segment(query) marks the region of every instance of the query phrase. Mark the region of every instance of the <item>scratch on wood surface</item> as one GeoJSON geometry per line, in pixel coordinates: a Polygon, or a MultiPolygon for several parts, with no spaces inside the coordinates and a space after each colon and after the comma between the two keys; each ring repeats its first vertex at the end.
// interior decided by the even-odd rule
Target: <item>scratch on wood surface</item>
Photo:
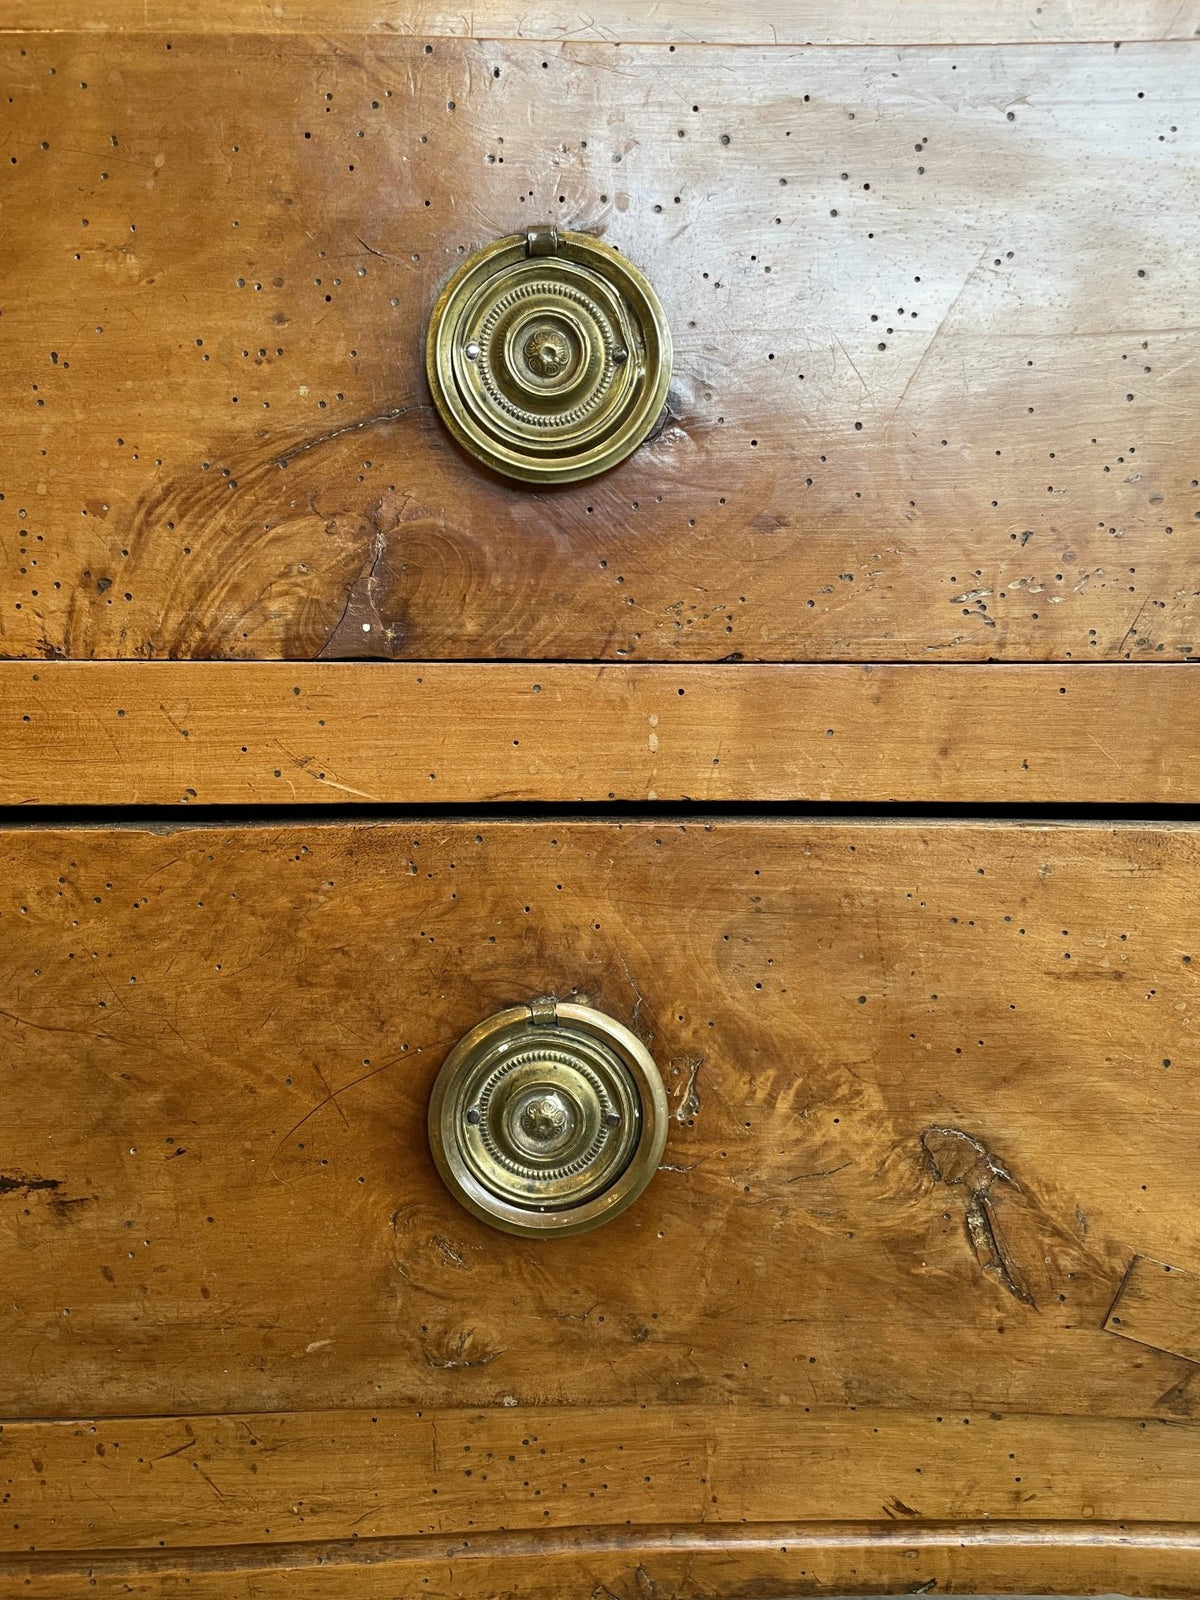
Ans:
{"type": "Polygon", "coordinates": [[[1095,735],[1089,732],[1087,736],[1089,739],[1114,766],[1120,771],[1124,770],[1122,764],[1100,741],[1095,735]]]}
{"type": "Polygon", "coordinates": [[[349,1119],[336,1094],[326,1078],[319,1064],[313,1063],[313,1069],[326,1095],[326,1102],[334,1104],[345,1127],[349,1129],[349,1119]]]}
{"type": "Polygon", "coordinates": [[[834,338],[843,355],[853,370],[867,398],[871,398],[871,391],[841,338],[835,333],[834,338]]]}
{"type": "Polygon", "coordinates": [[[326,431],[297,445],[275,458],[277,467],[286,468],[289,463],[304,454],[346,434],[397,420],[413,411],[426,408],[423,402],[413,401],[326,431]]]}
{"type": "Polygon", "coordinates": [[[893,422],[901,410],[908,395],[940,339],[970,284],[992,248],[991,244],[986,243],[977,260],[967,274],[959,290],[938,323],[905,384],[897,401],[888,418],[888,426],[893,422]]]}
{"type": "Polygon", "coordinates": [[[1200,1364],[1192,1364],[1186,1371],[1182,1377],[1157,1396],[1154,1402],[1154,1410],[1164,1410],[1178,1416],[1191,1418],[1196,1414],[1193,1393],[1196,1379],[1200,1377],[1200,1364]]]}
{"type": "MultiPolygon", "coordinates": [[[[641,1008],[644,1003],[644,997],[630,970],[628,962],[622,952],[618,951],[619,958],[623,967],[626,979],[635,998],[633,1009],[630,1018],[630,1026],[636,1032],[642,1032],[638,1028],[638,1019],[641,1008]]],[[[645,1042],[652,1042],[654,1037],[653,1030],[648,1030],[643,1036],[645,1042]]]]}
{"type": "Polygon", "coordinates": [[[152,1464],[172,1458],[196,1446],[197,1440],[193,1437],[152,1458],[152,1464]]]}
{"type": "Polygon", "coordinates": [[[410,498],[406,496],[398,514],[386,530],[382,523],[383,505],[377,503],[371,514],[373,531],[368,552],[359,572],[348,585],[343,608],[317,654],[317,659],[363,659],[363,654],[388,656],[396,635],[395,627],[389,627],[378,607],[376,585],[379,569],[386,556],[388,535],[398,526],[410,498]]]}
{"type": "Polygon", "coordinates": [[[1116,654],[1120,654],[1130,637],[1135,631],[1147,606],[1150,602],[1148,598],[1143,600],[1116,649],[1116,654]]]}
{"type": "Polygon", "coordinates": [[[201,1478],[206,1482],[218,1499],[224,1500],[225,1496],[213,1479],[210,1477],[198,1463],[194,1463],[196,1470],[201,1478]]]}
{"type": "Polygon", "coordinates": [[[36,1019],[27,1018],[0,1007],[0,1016],[20,1026],[48,1033],[76,1034],[86,1038],[101,1040],[113,1039],[119,1042],[126,1042],[122,1036],[99,1030],[47,1023],[36,1019]]]}
{"type": "Polygon", "coordinates": [[[1130,1263],[1103,1326],[1106,1331],[1171,1356],[1200,1365],[1200,1274],[1142,1255],[1136,1255],[1130,1263]]]}
{"type": "MultiPolygon", "coordinates": [[[[294,1134],[311,1119],[331,1103],[338,1103],[340,1097],[356,1087],[390,1068],[404,1058],[401,1054],[362,1074],[326,1095],[292,1126],[278,1143],[272,1156],[272,1173],[274,1160],[294,1134]]],[[[345,1115],[339,1102],[338,1108],[340,1114],[345,1115]]]]}
{"type": "Polygon", "coordinates": [[[387,261],[398,261],[403,258],[377,248],[361,237],[361,235],[355,234],[354,236],[359,244],[372,255],[387,261]]]}
{"type": "Polygon", "coordinates": [[[804,1181],[819,1179],[835,1175],[851,1165],[850,1161],[845,1161],[831,1168],[796,1174],[786,1180],[788,1184],[804,1181]]]}

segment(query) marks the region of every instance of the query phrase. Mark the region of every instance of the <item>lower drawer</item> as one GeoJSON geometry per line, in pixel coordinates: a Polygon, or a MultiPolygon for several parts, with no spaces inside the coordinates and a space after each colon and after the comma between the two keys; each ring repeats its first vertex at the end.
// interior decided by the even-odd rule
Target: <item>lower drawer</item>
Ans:
{"type": "Polygon", "coordinates": [[[0,1133],[0,1593],[236,1596],[730,1595],[955,1587],[1194,1592],[1200,1577],[1200,1283],[1200,1077],[1191,1023],[1200,953],[1193,915],[1200,832],[1189,827],[860,822],[544,820],[9,830],[0,907],[4,1050],[0,1133]],[[660,1170],[633,1206],[594,1233],[554,1239],[508,1237],[464,1211],[438,1178],[425,1133],[430,1088],[454,1041],[490,1012],[537,995],[586,998],[640,1035],[663,1072],[670,1130],[660,1170]]]}

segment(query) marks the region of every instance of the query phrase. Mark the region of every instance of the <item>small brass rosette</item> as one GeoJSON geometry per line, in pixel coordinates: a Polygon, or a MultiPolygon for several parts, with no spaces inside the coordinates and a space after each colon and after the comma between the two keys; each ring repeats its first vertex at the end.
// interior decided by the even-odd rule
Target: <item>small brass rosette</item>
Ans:
{"type": "Polygon", "coordinates": [[[429,1136],[436,1165],[450,1192],[475,1216],[508,1233],[537,1236],[578,1234],[596,1227],[630,1206],[654,1175],[666,1143],[667,1107],[660,1074],[641,1041],[624,1026],[590,1006],[546,1000],[505,1009],[476,1026],[452,1050],[438,1075],[429,1107],[429,1136]]]}
{"type": "Polygon", "coordinates": [[[672,343],[662,306],[647,279],[612,246],[585,234],[544,226],[496,240],[469,257],[446,285],[431,315],[426,344],[427,377],[438,411],[458,442],[491,469],[528,483],[563,483],[588,478],[618,464],[644,440],[663,411],[671,373],[672,343]]]}

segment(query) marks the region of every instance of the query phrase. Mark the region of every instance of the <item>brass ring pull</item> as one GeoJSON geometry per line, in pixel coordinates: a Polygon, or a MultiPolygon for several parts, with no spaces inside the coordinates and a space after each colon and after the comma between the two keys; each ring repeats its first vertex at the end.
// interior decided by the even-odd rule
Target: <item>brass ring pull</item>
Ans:
{"type": "Polygon", "coordinates": [[[590,477],[622,461],[645,439],[662,411],[671,374],[672,344],[662,305],[647,279],[613,247],[588,235],[544,225],[496,240],[467,259],[445,287],[431,315],[426,344],[427,377],[435,404],[451,434],[476,458],[499,473],[531,483],[571,482],[590,477]]]}
{"type": "Polygon", "coordinates": [[[429,1137],[436,1165],[450,1192],[475,1216],[503,1231],[523,1235],[571,1235],[593,1229],[628,1207],[647,1186],[661,1159],[667,1132],[667,1105],[661,1078],[651,1056],[629,1028],[587,1005],[546,999],[502,1010],[477,1025],[454,1047],[438,1074],[429,1106],[429,1137]]]}

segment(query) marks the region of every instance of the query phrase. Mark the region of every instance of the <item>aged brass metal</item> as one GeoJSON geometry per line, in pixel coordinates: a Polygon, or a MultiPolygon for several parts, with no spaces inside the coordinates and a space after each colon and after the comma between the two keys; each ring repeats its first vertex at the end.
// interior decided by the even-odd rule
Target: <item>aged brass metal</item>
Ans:
{"type": "Polygon", "coordinates": [[[598,1226],[627,1208],[646,1187],[658,1166],[666,1142],[667,1107],[661,1078],[651,1056],[630,1029],[586,1004],[545,999],[505,1009],[477,1025],[450,1052],[436,1080],[429,1108],[429,1135],[435,1162],[449,1190],[475,1216],[508,1233],[539,1236],[579,1234],[598,1226]]]}
{"type": "Polygon", "coordinates": [[[671,374],[672,343],[662,306],[648,280],[613,247],[588,235],[543,225],[494,241],[470,257],[447,284],[433,309],[427,334],[426,365],[431,394],[448,429],[473,456],[498,472],[531,483],[569,482],[594,476],[624,459],[645,439],[662,411],[671,374]]]}

